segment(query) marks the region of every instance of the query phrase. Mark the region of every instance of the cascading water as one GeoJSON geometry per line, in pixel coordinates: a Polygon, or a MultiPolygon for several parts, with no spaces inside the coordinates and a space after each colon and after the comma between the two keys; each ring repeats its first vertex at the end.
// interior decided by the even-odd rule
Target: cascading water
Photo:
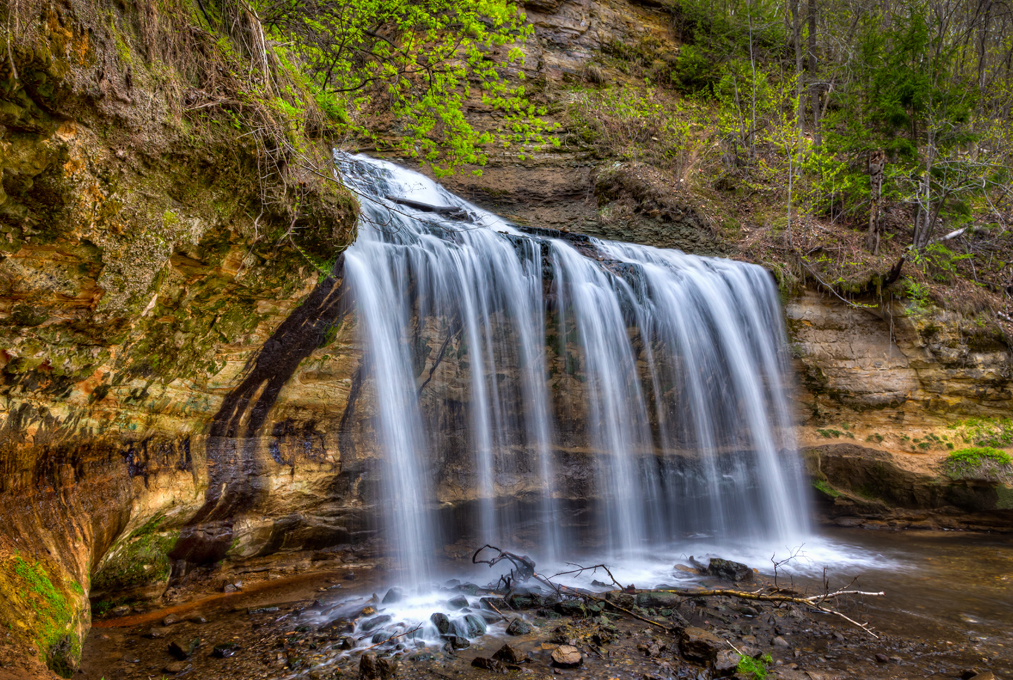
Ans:
{"type": "Polygon", "coordinates": [[[474,505],[468,525],[474,543],[512,544],[522,532],[545,560],[589,544],[620,557],[688,536],[759,537],[786,544],[807,533],[806,502],[783,383],[785,341],[776,290],[767,272],[755,265],[514,226],[461,200],[421,175],[386,162],[338,154],[342,179],[362,197],[359,238],[345,256],[373,381],[386,536],[399,564],[412,566],[400,578],[411,586],[426,583],[435,569],[433,557],[438,540],[437,491],[455,469],[473,482],[474,505]],[[504,500],[521,490],[537,499],[521,506],[504,500]],[[452,440],[459,429],[466,444],[462,455],[452,440]]]}

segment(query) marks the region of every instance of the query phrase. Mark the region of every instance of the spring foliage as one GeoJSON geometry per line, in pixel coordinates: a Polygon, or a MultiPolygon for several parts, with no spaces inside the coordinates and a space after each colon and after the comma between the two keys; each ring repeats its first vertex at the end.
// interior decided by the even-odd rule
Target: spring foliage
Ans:
{"type": "Polygon", "coordinates": [[[515,148],[521,156],[527,147],[541,145],[549,126],[539,117],[545,114],[528,101],[520,45],[533,31],[516,5],[506,0],[351,0],[343,3],[324,0],[264,0],[257,5],[264,27],[280,51],[298,61],[312,83],[319,104],[344,131],[428,163],[438,175],[448,174],[461,164],[485,165],[487,145],[494,144],[515,148]],[[500,125],[496,130],[477,131],[465,117],[465,103],[474,97],[500,113],[500,125]]]}

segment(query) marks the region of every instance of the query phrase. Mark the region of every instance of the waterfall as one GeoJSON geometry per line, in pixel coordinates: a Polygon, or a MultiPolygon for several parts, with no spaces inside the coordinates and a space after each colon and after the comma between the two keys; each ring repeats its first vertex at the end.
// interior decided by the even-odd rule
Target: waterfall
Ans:
{"type": "Polygon", "coordinates": [[[756,265],[513,225],[458,198],[424,176],[381,160],[336,154],[342,180],[360,196],[359,240],[346,252],[346,266],[371,379],[376,450],[385,536],[397,564],[412,566],[401,577],[408,585],[424,585],[437,568],[434,555],[442,548],[440,502],[443,496],[469,501],[454,525],[476,547],[487,542],[503,547],[527,540],[535,554],[551,560],[583,545],[625,557],[696,534],[730,539],[756,537],[787,543],[807,533],[805,494],[786,393],[786,343],[777,292],[769,274],[756,265]]]}

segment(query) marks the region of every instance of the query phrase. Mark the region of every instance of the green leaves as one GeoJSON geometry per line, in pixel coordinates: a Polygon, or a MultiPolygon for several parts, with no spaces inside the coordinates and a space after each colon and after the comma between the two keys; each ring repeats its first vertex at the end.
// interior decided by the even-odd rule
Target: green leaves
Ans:
{"type": "Polygon", "coordinates": [[[523,82],[523,52],[519,46],[533,31],[515,4],[506,0],[352,0],[336,3],[329,0],[264,0],[259,6],[268,33],[303,64],[318,92],[317,101],[343,131],[427,163],[437,176],[448,174],[461,165],[485,165],[485,146],[494,143],[527,148],[547,143],[544,134],[552,128],[528,100],[523,82]],[[465,105],[476,98],[499,113],[500,126],[493,130],[475,130],[465,115],[465,105]]]}

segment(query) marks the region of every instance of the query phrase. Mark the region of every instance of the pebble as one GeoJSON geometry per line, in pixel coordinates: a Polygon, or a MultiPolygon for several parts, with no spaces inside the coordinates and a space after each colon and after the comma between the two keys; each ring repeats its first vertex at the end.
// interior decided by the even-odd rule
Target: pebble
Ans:
{"type": "Polygon", "coordinates": [[[162,622],[163,626],[168,627],[180,622],[182,620],[177,615],[171,614],[163,618],[162,622]]]}
{"type": "Polygon", "coordinates": [[[875,656],[876,661],[879,663],[888,663],[890,659],[887,655],[878,652],[875,656]]]}
{"type": "Polygon", "coordinates": [[[178,674],[190,668],[190,665],[184,661],[175,661],[167,663],[162,670],[167,673],[178,674]]]}
{"type": "Polygon", "coordinates": [[[772,646],[787,648],[791,646],[782,636],[778,636],[772,639],[772,646]]]}

